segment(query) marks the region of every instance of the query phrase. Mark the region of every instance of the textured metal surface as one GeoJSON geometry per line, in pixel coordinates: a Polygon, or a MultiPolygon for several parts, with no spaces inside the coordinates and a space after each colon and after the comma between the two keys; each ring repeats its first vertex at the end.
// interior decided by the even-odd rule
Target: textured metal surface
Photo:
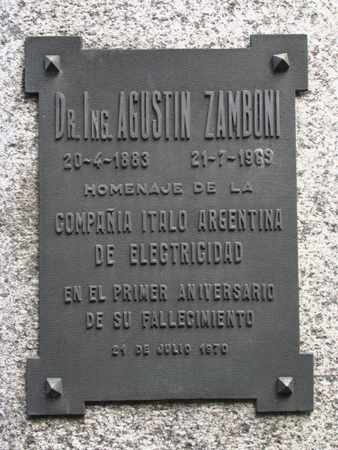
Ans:
{"type": "Polygon", "coordinates": [[[29,415],[84,414],[85,401],[112,401],[170,399],[257,399],[257,411],[300,411],[313,409],[312,355],[299,354],[296,188],[294,102],[295,90],[307,90],[307,56],[306,37],[301,35],[251,37],[251,48],[231,50],[151,50],[147,51],[81,50],[81,38],[63,37],[39,37],[26,39],[26,92],[39,93],[40,249],[40,357],[27,359],[27,400],[29,415]],[[62,395],[51,398],[46,391],[46,379],[62,378],[62,395]],[[285,375],[293,380],[292,393],[280,395],[275,383],[285,375]],[[273,57],[288,54],[288,70],[276,72],[273,57]],[[46,59],[52,57],[54,67],[50,72],[46,59]]]}

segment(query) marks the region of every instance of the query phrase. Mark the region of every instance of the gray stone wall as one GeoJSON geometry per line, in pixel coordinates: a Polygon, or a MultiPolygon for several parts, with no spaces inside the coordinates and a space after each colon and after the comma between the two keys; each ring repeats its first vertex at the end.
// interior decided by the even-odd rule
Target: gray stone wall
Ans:
{"type": "Polygon", "coordinates": [[[0,449],[183,449],[330,449],[338,447],[338,381],[338,326],[337,264],[338,228],[337,222],[338,202],[338,79],[337,75],[338,37],[337,2],[327,0],[274,0],[185,0],[145,1],[101,0],[1,0],[1,19],[0,74],[1,134],[0,195],[1,215],[0,328],[1,332],[0,383],[0,449]],[[37,99],[25,95],[23,81],[25,36],[44,35],[82,35],[84,48],[240,48],[249,45],[249,35],[256,34],[306,33],[309,41],[309,92],[296,98],[300,304],[300,351],[313,353],[315,362],[315,408],[312,413],[256,415],[253,402],[158,402],[154,403],[87,405],[85,418],[51,418],[29,419],[26,414],[26,399],[25,372],[27,356],[38,356],[38,163],[37,137],[38,133],[37,99]]]}

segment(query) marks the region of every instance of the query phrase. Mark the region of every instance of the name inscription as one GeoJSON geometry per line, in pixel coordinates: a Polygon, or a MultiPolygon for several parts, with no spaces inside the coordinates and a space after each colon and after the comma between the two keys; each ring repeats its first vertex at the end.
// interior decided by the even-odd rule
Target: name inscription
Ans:
{"type": "MultiPolygon", "coordinates": [[[[109,141],[115,138],[119,140],[156,139],[187,139],[194,138],[191,131],[192,109],[195,99],[191,91],[145,91],[119,92],[118,99],[111,94],[115,110],[108,110],[90,109],[90,95],[87,91],[83,93],[83,108],[81,112],[68,107],[68,103],[64,94],[56,91],[55,98],[56,102],[55,115],[55,138],[79,139],[109,141]],[[113,111],[115,112],[115,121],[112,121],[113,111]],[[81,136],[78,132],[79,128],[83,131],[81,136]]],[[[205,91],[194,96],[205,96],[205,122],[204,135],[205,139],[247,138],[252,135],[258,138],[263,137],[280,137],[280,91],[271,89],[227,91],[205,91]]],[[[94,98],[92,103],[96,103],[94,98]]]]}

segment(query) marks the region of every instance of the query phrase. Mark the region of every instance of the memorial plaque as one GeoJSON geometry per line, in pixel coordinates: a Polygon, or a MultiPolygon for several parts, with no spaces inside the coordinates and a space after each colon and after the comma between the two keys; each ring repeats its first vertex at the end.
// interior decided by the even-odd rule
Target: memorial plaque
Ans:
{"type": "Polygon", "coordinates": [[[313,359],[311,354],[299,354],[299,308],[298,303],[295,114],[295,91],[307,90],[307,41],[304,35],[253,35],[250,48],[206,50],[82,50],[79,37],[31,37],[26,40],[25,91],[39,95],[40,281],[40,357],[27,359],[27,397],[29,415],[84,414],[86,402],[176,399],[255,399],[258,411],[304,411],[313,409],[313,359]]]}

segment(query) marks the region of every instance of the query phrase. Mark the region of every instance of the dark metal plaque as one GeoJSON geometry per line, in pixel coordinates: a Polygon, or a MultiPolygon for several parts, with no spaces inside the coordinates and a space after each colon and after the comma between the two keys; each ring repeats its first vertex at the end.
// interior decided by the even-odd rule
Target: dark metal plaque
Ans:
{"type": "Polygon", "coordinates": [[[299,35],[252,36],[250,48],[223,50],[82,50],[79,37],[33,37],[26,39],[26,92],[39,94],[40,257],[40,358],[27,358],[28,414],[33,415],[84,414],[86,402],[167,399],[256,399],[258,411],[301,411],[313,409],[313,359],[311,354],[299,354],[299,332],[297,246],[295,114],[295,91],[307,89],[307,36],[299,35]]]}

